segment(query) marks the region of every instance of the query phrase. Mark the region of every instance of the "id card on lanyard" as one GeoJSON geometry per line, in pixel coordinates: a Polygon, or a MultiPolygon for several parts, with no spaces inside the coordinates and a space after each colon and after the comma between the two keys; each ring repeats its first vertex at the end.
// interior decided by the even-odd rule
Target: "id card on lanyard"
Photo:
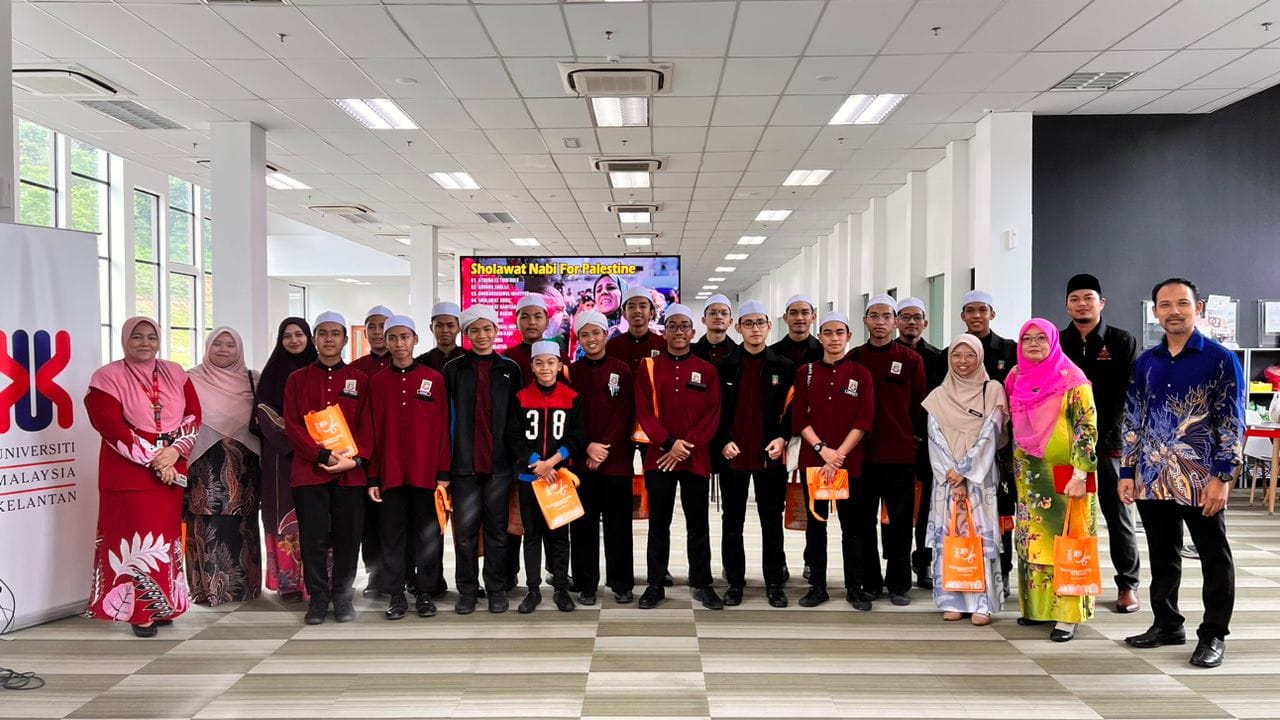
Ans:
{"type": "Polygon", "coordinates": [[[161,419],[163,406],[160,401],[159,374],[159,363],[153,368],[151,386],[147,386],[145,380],[138,378],[139,385],[150,401],[153,412],[153,417],[155,428],[155,432],[158,436],[158,442],[168,445],[172,443],[172,439],[166,436],[162,431],[161,419]]]}

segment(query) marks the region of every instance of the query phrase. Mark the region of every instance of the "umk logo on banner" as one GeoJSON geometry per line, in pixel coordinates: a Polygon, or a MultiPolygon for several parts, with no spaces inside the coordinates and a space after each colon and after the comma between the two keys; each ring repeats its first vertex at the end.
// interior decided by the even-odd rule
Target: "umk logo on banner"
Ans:
{"type": "Polygon", "coordinates": [[[0,224],[0,253],[17,282],[0,283],[0,633],[83,611],[88,591],[96,525],[98,436],[90,425],[83,404],[89,378],[100,362],[102,335],[98,302],[97,238],[91,234],[47,228],[0,224]]]}

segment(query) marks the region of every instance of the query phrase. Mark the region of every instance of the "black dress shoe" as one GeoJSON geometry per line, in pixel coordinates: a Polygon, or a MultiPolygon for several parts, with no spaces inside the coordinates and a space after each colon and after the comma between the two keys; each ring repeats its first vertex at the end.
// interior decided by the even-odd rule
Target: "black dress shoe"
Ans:
{"type": "Polygon", "coordinates": [[[769,605],[775,608],[784,608],[788,606],[788,599],[782,587],[776,586],[767,588],[766,592],[769,605]]]}
{"type": "Polygon", "coordinates": [[[436,606],[432,600],[430,593],[417,593],[415,604],[417,615],[423,618],[427,618],[435,616],[438,611],[436,606]]]}
{"type": "Polygon", "coordinates": [[[334,612],[335,620],[340,623],[344,623],[353,621],[357,618],[357,614],[350,599],[348,598],[334,599],[334,612]]]}
{"type": "Polygon", "coordinates": [[[855,610],[862,612],[866,612],[872,610],[873,595],[860,590],[846,592],[846,599],[855,610]]]}
{"type": "Polygon", "coordinates": [[[725,606],[725,604],[716,592],[713,586],[709,585],[701,588],[695,588],[692,593],[694,599],[699,601],[705,608],[713,610],[722,610],[725,606]]]}
{"type": "Polygon", "coordinates": [[[742,604],[744,587],[731,585],[727,590],[723,600],[724,606],[738,606],[742,604]]]}
{"type": "Polygon", "coordinates": [[[488,609],[490,613],[498,614],[507,612],[509,608],[509,601],[505,592],[501,593],[488,593],[488,609]]]}
{"type": "Polygon", "coordinates": [[[1164,629],[1153,626],[1141,634],[1124,638],[1127,645],[1141,649],[1152,649],[1167,645],[1182,645],[1186,643],[1185,631],[1181,628],[1173,629],[1164,629]]]}
{"type": "Polygon", "coordinates": [[[150,638],[155,637],[158,633],[158,628],[155,623],[146,626],[138,625],[131,625],[133,633],[136,637],[143,638],[150,638]]]}
{"type": "Polygon", "coordinates": [[[387,620],[397,620],[406,617],[408,606],[407,599],[404,593],[396,593],[391,596],[387,610],[385,612],[385,616],[387,620]]]}
{"type": "Polygon", "coordinates": [[[634,601],[634,594],[632,590],[625,590],[614,593],[615,602],[619,604],[629,604],[634,601]]]}
{"type": "Polygon", "coordinates": [[[663,583],[664,587],[674,587],[675,583],[673,576],[668,572],[664,576],[663,583]]]}
{"type": "Polygon", "coordinates": [[[1055,627],[1051,632],[1049,639],[1054,642],[1063,643],[1070,641],[1075,637],[1076,631],[1076,626],[1073,626],[1070,630],[1066,630],[1055,627]]]}
{"type": "Polygon", "coordinates": [[[472,594],[461,594],[455,605],[455,612],[460,615],[467,615],[475,612],[477,604],[477,596],[472,594]]]}
{"type": "Polygon", "coordinates": [[[904,592],[899,592],[895,593],[890,593],[890,602],[896,606],[909,606],[911,601],[909,596],[904,592]]]}
{"type": "Polygon", "coordinates": [[[328,610],[328,602],[312,598],[304,619],[305,624],[310,625],[318,625],[324,623],[326,619],[328,610]]]}
{"type": "Polygon", "coordinates": [[[579,592],[577,600],[580,603],[587,606],[594,606],[597,602],[597,593],[593,590],[586,590],[579,592]]]}
{"type": "Polygon", "coordinates": [[[1038,620],[1034,620],[1026,617],[1020,616],[1016,621],[1017,624],[1021,626],[1036,626],[1049,624],[1053,621],[1038,620]]]}
{"type": "Polygon", "coordinates": [[[825,586],[811,586],[808,591],[798,602],[801,607],[812,608],[827,602],[830,598],[825,586]]]}
{"type": "Polygon", "coordinates": [[[517,609],[519,614],[529,614],[534,612],[542,600],[542,597],[539,590],[530,590],[522,600],[517,609]]]}
{"type": "Polygon", "coordinates": [[[556,590],[553,594],[553,601],[560,612],[570,612],[575,610],[576,606],[568,590],[567,589],[556,590]]]}
{"type": "Polygon", "coordinates": [[[155,620],[153,623],[154,626],[159,627],[167,627],[173,625],[173,619],[163,619],[161,620],[155,620]]]}
{"type": "Polygon", "coordinates": [[[654,586],[651,585],[646,588],[639,601],[638,607],[642,610],[654,609],[665,597],[665,593],[662,587],[654,586]]]}
{"type": "Polygon", "coordinates": [[[926,571],[921,571],[916,573],[916,584],[919,588],[931,590],[934,585],[929,573],[926,571]]]}
{"type": "Polygon", "coordinates": [[[373,583],[369,583],[362,591],[361,594],[363,598],[370,599],[377,598],[381,594],[373,583]]]}
{"type": "Polygon", "coordinates": [[[1212,638],[1208,640],[1200,640],[1190,660],[1190,664],[1198,667],[1213,668],[1221,665],[1225,655],[1225,641],[1220,638],[1212,638]]]}

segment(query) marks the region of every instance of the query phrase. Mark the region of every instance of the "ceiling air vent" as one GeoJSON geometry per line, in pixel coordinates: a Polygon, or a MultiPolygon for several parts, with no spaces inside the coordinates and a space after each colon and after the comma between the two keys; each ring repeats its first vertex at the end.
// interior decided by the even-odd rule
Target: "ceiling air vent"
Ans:
{"type": "Polygon", "coordinates": [[[661,170],[665,163],[665,158],[655,157],[630,157],[608,156],[594,156],[589,159],[593,169],[602,172],[655,172],[661,170]]]}
{"type": "Polygon", "coordinates": [[[582,97],[593,97],[648,96],[670,93],[673,66],[669,64],[633,64],[611,63],[599,64],[557,63],[566,94],[582,97]]]}
{"type": "Polygon", "coordinates": [[[122,122],[134,128],[142,130],[175,130],[186,129],[183,125],[152,110],[136,102],[129,100],[81,100],[81,104],[122,122]]]}
{"type": "Polygon", "coordinates": [[[606,204],[607,211],[612,214],[631,213],[657,213],[661,206],[657,204],[606,204]]]}
{"type": "Polygon", "coordinates": [[[60,97],[109,97],[117,94],[118,90],[104,79],[86,71],[72,67],[20,67],[12,70],[12,81],[14,86],[34,95],[60,97]]]}
{"type": "Polygon", "coordinates": [[[312,210],[324,215],[339,217],[355,224],[367,225],[374,224],[380,224],[381,220],[376,216],[370,208],[357,204],[342,204],[338,205],[321,205],[307,206],[312,210]]]}
{"type": "Polygon", "coordinates": [[[1087,90],[1095,91],[1111,89],[1135,76],[1137,72],[1081,72],[1071,74],[1052,88],[1053,91],[1087,90]]]}
{"type": "Polygon", "coordinates": [[[511,214],[504,212],[482,212],[476,214],[487,223],[494,224],[513,224],[517,222],[511,214]]]}

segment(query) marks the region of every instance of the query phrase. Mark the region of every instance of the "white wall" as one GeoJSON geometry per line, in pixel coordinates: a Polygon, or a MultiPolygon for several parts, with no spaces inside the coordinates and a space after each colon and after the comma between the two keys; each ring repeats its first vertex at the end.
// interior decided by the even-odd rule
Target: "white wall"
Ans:
{"type": "MultiPolygon", "coordinates": [[[[362,324],[367,311],[376,305],[385,305],[394,311],[401,312],[400,308],[408,308],[409,297],[407,280],[401,281],[390,281],[369,286],[313,284],[308,287],[310,320],[314,324],[314,317],[324,311],[334,311],[343,315],[349,326],[362,324]]],[[[421,352],[429,348],[429,341],[420,341],[421,352]]],[[[421,328],[419,335],[431,336],[427,328],[421,328]]]]}

